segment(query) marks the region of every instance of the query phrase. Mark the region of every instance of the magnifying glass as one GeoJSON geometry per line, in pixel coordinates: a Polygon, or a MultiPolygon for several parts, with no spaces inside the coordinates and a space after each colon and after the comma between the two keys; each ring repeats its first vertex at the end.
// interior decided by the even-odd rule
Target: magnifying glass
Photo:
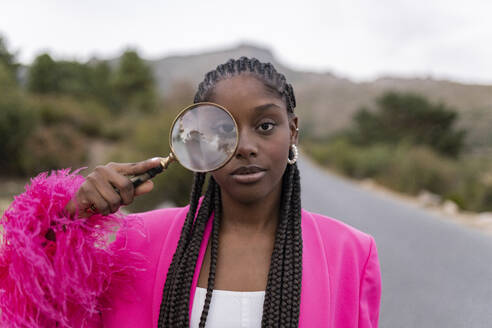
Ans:
{"type": "Polygon", "coordinates": [[[170,163],[177,161],[183,166],[188,169],[195,172],[208,172],[216,170],[224,166],[232,157],[236,151],[238,143],[238,127],[233,117],[227,109],[217,104],[209,102],[201,102],[190,105],[184,109],[178,114],[173,123],[170,132],[169,141],[171,149],[171,153],[166,157],[160,159],[160,166],[155,167],[140,175],[132,177],[131,180],[135,188],[160,173],[167,168],[170,163]]]}

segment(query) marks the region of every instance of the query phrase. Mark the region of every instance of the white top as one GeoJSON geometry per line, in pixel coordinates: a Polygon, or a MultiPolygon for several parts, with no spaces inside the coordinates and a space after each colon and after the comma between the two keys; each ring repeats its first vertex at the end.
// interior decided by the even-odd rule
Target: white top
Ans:
{"type": "MultiPolygon", "coordinates": [[[[207,328],[253,328],[261,327],[261,323],[265,291],[244,292],[221,290],[214,290],[211,301],[206,323],[207,328]]],[[[193,302],[192,312],[190,320],[190,328],[198,328],[205,300],[207,289],[198,287],[197,286],[193,302]]]]}

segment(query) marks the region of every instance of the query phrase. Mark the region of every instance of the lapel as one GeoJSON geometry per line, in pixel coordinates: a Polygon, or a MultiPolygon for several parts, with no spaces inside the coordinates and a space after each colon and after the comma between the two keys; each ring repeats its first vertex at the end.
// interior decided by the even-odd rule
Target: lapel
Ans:
{"type": "Polygon", "coordinates": [[[313,217],[309,212],[302,210],[302,217],[301,222],[303,245],[303,260],[301,296],[299,327],[329,327],[330,323],[329,319],[331,316],[330,310],[331,288],[330,276],[325,249],[318,225],[313,217]]]}
{"type": "Polygon", "coordinates": [[[172,260],[172,257],[177,246],[182,228],[189,208],[189,206],[185,206],[182,210],[178,212],[174,218],[161,218],[164,219],[174,220],[170,227],[164,242],[161,247],[160,256],[157,265],[156,273],[154,282],[152,316],[155,326],[157,326],[160,308],[164,286],[167,275],[168,269],[172,260]]]}
{"type": "MultiPolygon", "coordinates": [[[[153,307],[152,315],[153,319],[153,322],[157,323],[162,299],[162,293],[167,275],[168,269],[172,260],[173,255],[178,243],[181,232],[189,207],[188,205],[176,215],[170,228],[166,239],[161,248],[161,253],[156,272],[156,278],[154,284],[153,307]]],[[[189,316],[191,317],[192,305],[200,271],[204,257],[208,241],[211,233],[212,225],[212,221],[209,217],[204,233],[200,249],[190,292],[189,316]]]]}

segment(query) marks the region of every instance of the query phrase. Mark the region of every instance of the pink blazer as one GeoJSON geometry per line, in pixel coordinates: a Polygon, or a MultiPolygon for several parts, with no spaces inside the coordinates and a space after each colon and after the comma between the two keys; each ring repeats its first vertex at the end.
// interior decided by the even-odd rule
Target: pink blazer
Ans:
{"type": "MultiPolygon", "coordinates": [[[[381,291],[381,278],[376,246],[372,237],[334,219],[302,210],[303,266],[299,327],[309,328],[318,327],[377,327],[378,323],[381,291]]],[[[104,328],[141,327],[157,327],[160,304],[167,272],[189,207],[156,210],[139,214],[143,219],[147,236],[135,233],[128,235],[124,241],[130,249],[145,254],[148,259],[145,270],[137,272],[137,282],[128,286],[128,290],[119,290],[110,295],[111,309],[102,313],[103,324],[104,328]]],[[[190,294],[190,314],[198,278],[211,230],[211,220],[209,220],[201,247],[190,294]]]]}

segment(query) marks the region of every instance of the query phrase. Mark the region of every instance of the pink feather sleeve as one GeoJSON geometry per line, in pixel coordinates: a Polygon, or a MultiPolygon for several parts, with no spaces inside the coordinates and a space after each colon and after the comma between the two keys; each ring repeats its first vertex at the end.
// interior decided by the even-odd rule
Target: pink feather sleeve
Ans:
{"type": "Polygon", "coordinates": [[[143,233],[142,223],[138,216],[124,216],[118,213],[107,216],[96,214],[88,218],[72,218],[63,210],[85,179],[77,171],[70,173],[68,169],[50,173],[43,173],[31,180],[24,193],[18,195],[0,220],[3,231],[0,236],[0,327],[99,327],[100,313],[108,302],[104,299],[110,290],[124,284],[131,284],[131,280],[144,258],[125,247],[124,236],[127,231],[136,229],[143,233]],[[118,242],[111,241],[118,230],[118,242]],[[45,236],[49,230],[51,235],[49,239],[45,236]]]}

